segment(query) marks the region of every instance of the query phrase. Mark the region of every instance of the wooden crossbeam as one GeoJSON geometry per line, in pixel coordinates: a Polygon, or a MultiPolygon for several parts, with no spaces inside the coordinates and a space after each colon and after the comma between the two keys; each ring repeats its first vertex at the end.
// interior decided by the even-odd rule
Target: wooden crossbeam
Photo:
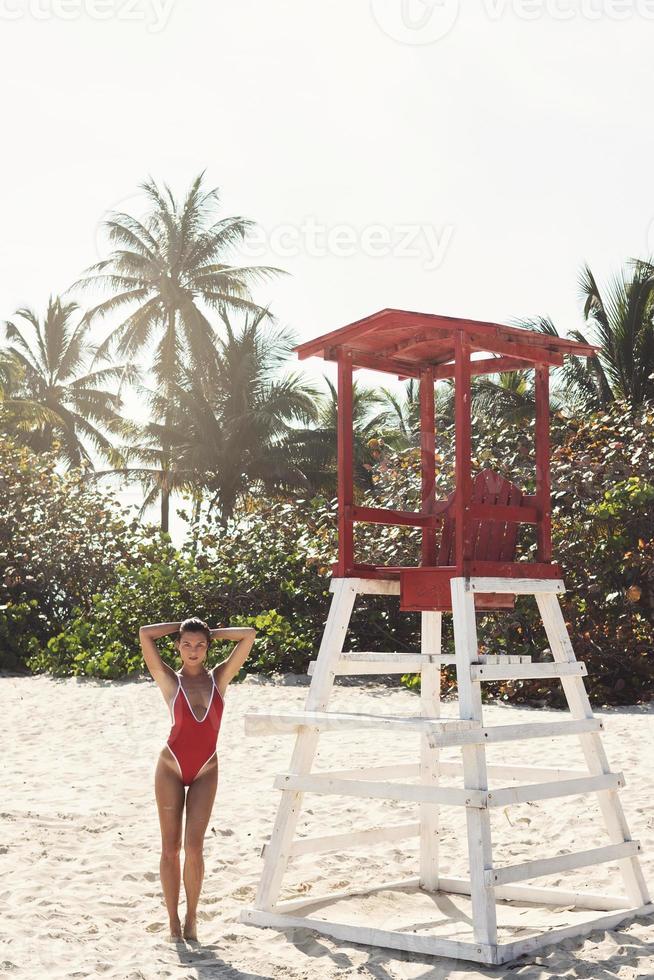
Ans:
{"type": "MultiPolygon", "coordinates": [[[[627,897],[608,894],[600,894],[581,889],[575,890],[520,884],[497,885],[494,892],[499,900],[559,906],[572,906],[578,909],[586,909],[596,911],[624,911],[630,907],[627,897]]],[[[389,890],[415,889],[421,887],[418,875],[398,880],[377,883],[353,884],[344,889],[310,895],[305,894],[300,897],[282,900],[274,905],[274,911],[279,913],[292,912],[316,904],[324,905],[331,902],[337,902],[349,897],[373,894],[378,891],[389,890]]],[[[471,889],[470,879],[442,875],[439,879],[439,891],[443,894],[470,895],[471,889]]]]}
{"type": "Polygon", "coordinates": [[[527,785],[497,789],[487,792],[487,806],[492,807],[502,807],[512,804],[532,802],[539,800],[559,798],[566,796],[579,795],[618,789],[623,787],[625,783],[623,773],[610,773],[597,776],[586,776],[578,778],[569,778],[527,785]]]}
{"type": "Polygon", "coordinates": [[[494,946],[415,934],[404,931],[389,930],[327,921],[309,916],[297,916],[253,909],[243,909],[240,915],[241,921],[258,925],[267,925],[279,928],[309,928],[322,934],[331,936],[340,940],[409,951],[425,955],[437,955],[471,960],[480,963],[492,964],[496,962],[496,951],[494,946]]]}
{"type": "Polygon", "coordinates": [[[583,867],[616,862],[625,858],[635,856],[641,849],[639,841],[629,841],[619,844],[614,844],[582,851],[568,853],[553,857],[485,871],[485,879],[489,887],[496,884],[502,884],[554,874],[583,867]]]}
{"type": "Polygon", "coordinates": [[[295,731],[301,726],[309,726],[323,731],[372,729],[383,731],[404,733],[409,732],[425,733],[431,736],[438,736],[444,733],[455,735],[463,735],[478,727],[474,722],[457,719],[426,718],[418,716],[385,716],[366,713],[356,713],[313,711],[257,712],[246,713],[244,717],[245,733],[249,735],[262,734],[272,734],[295,731]]]}
{"type": "MultiPolygon", "coordinates": [[[[354,652],[342,654],[333,671],[337,675],[366,675],[421,672],[427,664],[436,664],[441,667],[457,665],[455,656],[446,656],[405,652],[354,652]]],[[[480,663],[496,665],[510,665],[531,664],[531,657],[526,655],[484,655],[479,658],[480,663]]],[[[307,672],[311,677],[317,662],[313,659],[309,664],[307,672]]]]}
{"type": "Polygon", "coordinates": [[[540,579],[475,576],[465,580],[465,590],[480,593],[500,593],[534,595],[542,593],[564,593],[566,589],[562,580],[554,579],[540,579]]]}
{"type": "Polygon", "coordinates": [[[321,795],[336,795],[376,799],[387,799],[413,802],[439,804],[449,806],[463,806],[485,808],[487,803],[485,794],[480,791],[440,786],[403,784],[371,781],[352,778],[338,779],[322,774],[304,775],[289,773],[281,773],[276,776],[273,784],[274,788],[284,790],[290,789],[311,792],[321,795]]]}
{"type": "Polygon", "coordinates": [[[478,334],[471,334],[467,339],[471,349],[477,351],[489,351],[519,359],[528,362],[525,367],[536,362],[553,366],[562,366],[564,361],[564,355],[557,352],[523,342],[517,342],[507,339],[502,340],[497,337],[493,338],[489,345],[484,337],[478,334]]]}
{"type": "Polygon", "coordinates": [[[587,669],[585,663],[581,662],[566,664],[560,664],[548,662],[514,665],[471,665],[471,676],[474,681],[482,681],[511,680],[520,679],[554,679],[565,676],[587,676],[587,669]]]}
{"type": "Polygon", "coordinates": [[[603,730],[603,723],[597,719],[588,719],[507,725],[482,728],[474,721],[455,719],[444,720],[422,717],[383,716],[364,713],[354,713],[311,711],[290,711],[286,712],[247,712],[244,717],[245,735],[270,735],[294,732],[303,726],[325,731],[374,729],[380,731],[405,733],[415,732],[427,735],[431,744],[438,746],[495,743],[536,738],[550,738],[603,730]]]}

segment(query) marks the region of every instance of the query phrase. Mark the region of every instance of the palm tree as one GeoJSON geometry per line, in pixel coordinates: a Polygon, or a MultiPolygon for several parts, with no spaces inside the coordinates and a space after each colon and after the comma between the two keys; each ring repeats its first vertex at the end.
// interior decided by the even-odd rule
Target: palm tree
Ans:
{"type": "MultiPolygon", "coordinates": [[[[336,387],[327,376],[323,376],[328,390],[326,396],[319,397],[316,402],[317,416],[316,423],[309,428],[297,429],[290,432],[284,443],[285,450],[304,474],[307,480],[307,496],[321,493],[330,496],[336,495],[337,485],[336,463],[338,439],[337,435],[338,399],[336,387]]],[[[374,389],[361,387],[356,381],[352,382],[353,467],[354,483],[367,491],[373,489],[370,471],[374,456],[368,441],[379,435],[376,419],[371,413],[379,408],[383,398],[374,389]]]]}
{"type": "MultiPolygon", "coordinates": [[[[389,446],[397,450],[420,446],[420,387],[418,381],[412,378],[407,380],[404,388],[403,397],[388,388],[380,388],[378,397],[383,409],[371,419],[371,427],[376,428],[389,446]]],[[[435,388],[435,399],[434,404],[436,429],[452,424],[454,420],[453,384],[445,380],[435,388]]]]}
{"type": "MultiPolygon", "coordinates": [[[[588,334],[575,329],[569,336],[585,343],[597,343],[600,348],[598,356],[590,358],[570,357],[559,371],[563,392],[571,405],[581,411],[590,411],[601,408],[616,400],[624,400],[635,407],[654,397],[654,264],[633,258],[628,264],[631,270],[630,275],[623,272],[611,279],[605,292],[601,292],[589,267],[583,266],[579,279],[579,284],[583,301],[583,314],[589,329],[588,334]]],[[[560,336],[550,318],[541,317],[523,323],[551,335],[560,336]]]]}
{"type": "Polygon", "coordinates": [[[120,473],[129,473],[142,480],[146,493],[140,514],[151,504],[160,486],[161,445],[165,443],[171,448],[171,461],[167,475],[169,489],[192,493],[195,502],[193,524],[197,527],[204,494],[209,494],[208,514],[215,508],[223,525],[233,516],[237,507],[258,491],[270,496],[307,489],[308,480],[286,450],[286,439],[294,423],[309,424],[317,418],[315,403],[319,390],[295,372],[279,378],[278,370],[287,358],[294,339],[283,329],[263,335],[261,327],[268,311],[262,310],[253,315],[246,314],[240,333],[235,331],[226,312],[222,315],[227,337],[217,339],[218,382],[211,383],[199,373],[181,368],[167,395],[140,387],[155,420],[144,426],[138,444],[122,449],[126,461],[138,461],[138,466],[121,468],[120,473]]]}
{"type": "Polygon", "coordinates": [[[23,322],[6,321],[7,352],[21,369],[20,380],[8,373],[9,387],[15,387],[12,397],[4,400],[16,433],[24,443],[37,452],[52,449],[54,440],[58,442],[57,456],[70,467],[95,468],[92,458],[84,442],[85,438],[104,459],[117,460],[115,448],[102,430],[123,436],[130,426],[119,413],[122,403],[120,388],[123,382],[137,379],[137,372],[130,366],[113,365],[87,374],[85,364],[96,352],[87,339],[88,325],[83,318],[73,327],[72,318],[79,308],[75,302],[63,303],[59,297],[50,297],[43,321],[28,307],[16,310],[14,317],[20,317],[23,322]],[[105,390],[105,385],[119,381],[119,391],[115,393],[105,390]]]}
{"type": "MultiPolygon", "coordinates": [[[[171,392],[182,367],[216,382],[219,371],[214,328],[201,307],[205,306],[219,314],[234,310],[259,312],[262,308],[251,300],[249,283],[284,271],[271,267],[231,266],[224,261],[224,252],[242,240],[253,222],[240,216],[214,219],[219,197],[219,189],[202,190],[203,171],[194,179],[182,203],[178,203],[166,184],[162,192],[151,178],[140,185],[150,205],[143,221],[116,211],[104,223],[114,249],[109,257],[91,266],[72,287],[109,289],[112,295],[87,311],[88,322],[120,311],[121,321],[98,347],[98,357],[112,352],[133,361],[144,349],[154,351],[152,370],[164,396],[171,392]],[[123,310],[131,307],[129,314],[122,319],[123,310]]],[[[171,465],[169,445],[162,446],[161,528],[167,532],[170,488],[166,475],[171,465]]]]}

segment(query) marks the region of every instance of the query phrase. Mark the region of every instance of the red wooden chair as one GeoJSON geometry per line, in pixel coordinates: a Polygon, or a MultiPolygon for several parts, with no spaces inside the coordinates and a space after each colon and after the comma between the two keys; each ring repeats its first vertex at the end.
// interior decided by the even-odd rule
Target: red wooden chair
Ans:
{"type": "MultiPolygon", "coordinates": [[[[398,569],[401,583],[400,610],[432,610],[451,611],[450,579],[455,573],[455,490],[447,497],[447,506],[443,512],[442,532],[435,565],[414,568],[398,569]]],[[[478,562],[514,562],[520,523],[502,518],[488,517],[469,521],[470,547],[470,560],[478,562]]],[[[472,479],[471,504],[496,504],[504,506],[526,506],[521,489],[488,467],[480,472],[472,479]]],[[[480,593],[475,593],[475,606],[481,610],[508,609],[515,607],[515,595],[505,593],[480,593]]]]}
{"type": "MultiPolygon", "coordinates": [[[[472,521],[470,534],[471,558],[480,561],[515,561],[519,523],[502,520],[487,519],[472,521]]],[[[472,503],[521,506],[523,495],[521,490],[509,481],[488,467],[480,472],[473,478],[471,499],[472,503]]],[[[455,544],[453,508],[455,493],[448,495],[448,506],[443,524],[440,546],[437,561],[437,566],[450,566],[455,564],[455,544]]]]}

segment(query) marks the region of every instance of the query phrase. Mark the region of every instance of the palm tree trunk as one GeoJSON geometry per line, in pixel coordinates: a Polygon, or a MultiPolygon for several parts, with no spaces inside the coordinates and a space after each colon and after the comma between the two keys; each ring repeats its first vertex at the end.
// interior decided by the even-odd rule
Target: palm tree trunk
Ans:
{"type": "Polygon", "coordinates": [[[162,473],[163,480],[161,494],[161,531],[165,533],[169,533],[169,499],[170,495],[169,491],[165,485],[166,475],[165,469],[162,473]]]}

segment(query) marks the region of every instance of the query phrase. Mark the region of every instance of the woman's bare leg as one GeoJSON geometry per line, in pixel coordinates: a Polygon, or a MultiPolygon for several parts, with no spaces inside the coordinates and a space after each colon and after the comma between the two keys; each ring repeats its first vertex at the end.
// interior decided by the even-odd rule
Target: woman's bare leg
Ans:
{"type": "Polygon", "coordinates": [[[182,933],[178,909],[180,889],[180,854],[182,835],[182,818],[184,802],[184,786],[178,774],[160,757],[155,768],[155,794],[158,808],[161,832],[161,843],[160,874],[165,903],[169,918],[171,938],[181,938],[182,933]]]}
{"type": "Polygon", "coordinates": [[[186,815],[184,839],[185,856],[183,874],[184,887],[186,892],[187,908],[184,926],[184,939],[197,939],[197,928],[196,924],[197,908],[204,875],[203,843],[216,792],[218,772],[217,760],[213,759],[188,787],[186,802],[186,815]]]}

